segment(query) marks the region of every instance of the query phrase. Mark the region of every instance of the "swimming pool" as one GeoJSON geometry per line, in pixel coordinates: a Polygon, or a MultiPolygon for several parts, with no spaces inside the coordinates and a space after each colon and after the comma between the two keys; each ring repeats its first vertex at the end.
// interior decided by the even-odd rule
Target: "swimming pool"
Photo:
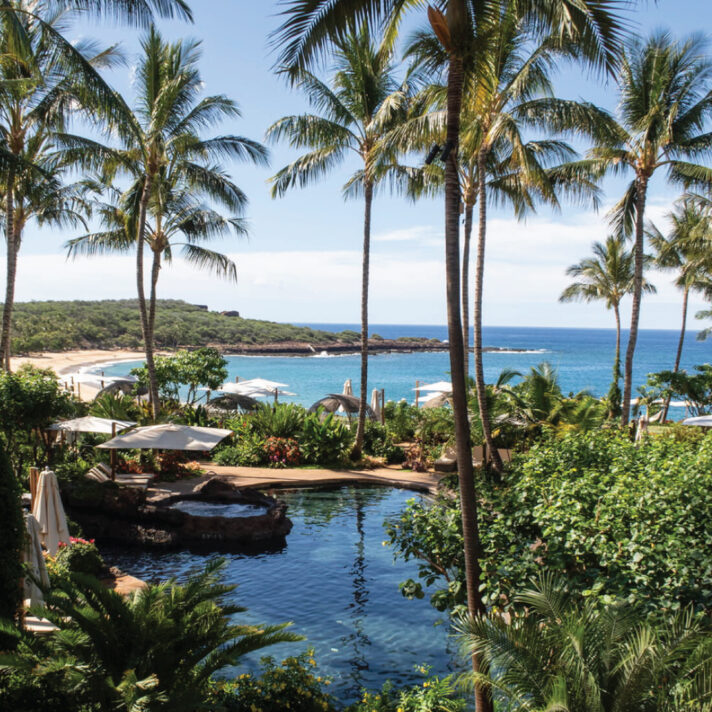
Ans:
{"type": "MultiPolygon", "coordinates": [[[[295,525],[282,548],[254,553],[221,553],[227,560],[225,583],[237,584],[230,601],[249,610],[239,618],[244,622],[260,623],[294,622],[292,630],[307,637],[306,641],[275,646],[253,654],[247,661],[249,670],[256,670],[260,656],[269,654],[281,659],[313,646],[320,672],[334,678],[330,691],[341,701],[355,700],[362,688],[377,689],[388,679],[401,686],[423,680],[414,667],[423,664],[431,666],[433,674],[448,674],[456,662],[446,617],[432,608],[427,599],[407,600],[399,593],[398,582],[418,575],[414,562],[393,561],[392,550],[384,545],[383,520],[400,512],[408,499],[419,496],[412,492],[388,487],[346,487],[334,489],[308,489],[276,493],[288,504],[288,515],[295,525]]],[[[107,548],[103,551],[107,562],[145,580],[154,581],[175,577],[180,581],[204,564],[216,552],[188,550],[173,551],[107,548]]]]}

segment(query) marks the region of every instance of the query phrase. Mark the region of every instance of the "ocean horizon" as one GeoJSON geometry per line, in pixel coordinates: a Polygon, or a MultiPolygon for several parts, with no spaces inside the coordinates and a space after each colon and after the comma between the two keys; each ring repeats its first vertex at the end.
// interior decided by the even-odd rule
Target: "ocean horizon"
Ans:
{"type": "MultiPolygon", "coordinates": [[[[484,354],[485,380],[493,383],[503,369],[512,369],[523,373],[543,362],[548,362],[556,369],[562,390],[567,393],[586,391],[597,397],[605,395],[611,382],[616,330],[596,328],[526,327],[483,327],[483,344],[500,350],[484,354]]],[[[308,406],[329,393],[341,393],[346,379],[351,379],[354,393],[359,393],[359,354],[316,354],[306,356],[227,356],[229,380],[260,377],[288,384],[287,390],[294,392],[295,396],[285,396],[283,400],[308,406]]],[[[414,401],[416,380],[421,384],[449,379],[449,357],[446,351],[432,352],[414,351],[377,353],[369,356],[369,394],[372,388],[384,389],[386,399],[414,401]]],[[[672,368],[680,331],[644,329],[639,332],[634,368],[634,395],[649,373],[672,368]]],[[[447,340],[447,327],[441,325],[371,324],[369,335],[377,334],[386,339],[410,336],[447,340]]],[[[691,329],[686,336],[681,367],[689,370],[710,360],[712,341],[696,341],[696,329],[691,329]]],[[[330,324],[310,322],[299,325],[332,331],[359,330],[361,326],[351,323],[330,324]]],[[[140,362],[111,364],[100,368],[108,375],[123,375],[140,362]]],[[[670,411],[671,418],[684,417],[684,408],[670,411]]],[[[627,342],[627,331],[623,331],[621,347],[624,356],[627,342]]],[[[470,369],[474,359],[470,354],[470,369]]]]}

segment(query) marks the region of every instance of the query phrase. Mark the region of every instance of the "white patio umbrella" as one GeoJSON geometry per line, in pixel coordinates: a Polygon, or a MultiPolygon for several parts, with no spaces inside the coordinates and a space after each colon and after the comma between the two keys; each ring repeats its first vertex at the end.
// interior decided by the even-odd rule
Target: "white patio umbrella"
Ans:
{"type": "Polygon", "coordinates": [[[712,427],[712,415],[705,415],[703,416],[699,416],[687,418],[682,421],[682,424],[695,426],[702,427],[712,427]]]}
{"type": "Polygon", "coordinates": [[[370,406],[374,413],[377,418],[380,418],[380,393],[379,389],[375,388],[372,391],[370,406]]]}
{"type": "Polygon", "coordinates": [[[110,434],[124,430],[136,424],[134,421],[127,421],[107,419],[93,416],[86,416],[69,420],[57,422],[48,427],[47,430],[54,431],[76,432],[110,434]]]}
{"type": "Polygon", "coordinates": [[[250,379],[234,383],[227,383],[223,384],[216,390],[220,392],[231,393],[257,398],[262,397],[270,397],[282,395],[295,395],[294,393],[280,389],[289,385],[264,379],[258,378],[256,379],[250,379]]]}
{"type": "MultiPolygon", "coordinates": [[[[42,549],[40,525],[32,514],[25,514],[25,524],[27,535],[23,549],[23,561],[28,567],[31,574],[43,585],[49,586],[49,578],[42,549]]],[[[23,585],[23,597],[26,606],[38,606],[44,603],[42,592],[33,579],[26,575],[23,585]]]]}
{"type": "Polygon", "coordinates": [[[348,378],[344,383],[342,394],[351,396],[353,395],[352,380],[351,378],[348,378]]]}
{"type": "Polygon", "coordinates": [[[232,430],[172,424],[160,424],[136,428],[128,433],[121,434],[97,447],[104,449],[147,449],[193,451],[210,451],[221,441],[232,434],[232,430]]]}
{"type": "Polygon", "coordinates": [[[61,541],[70,546],[70,535],[56,477],[52,470],[45,470],[40,473],[37,492],[32,509],[32,514],[39,524],[42,544],[53,557],[57,552],[61,541]]]}
{"type": "Polygon", "coordinates": [[[439,393],[448,393],[452,392],[452,383],[450,382],[441,381],[435,383],[420,385],[416,388],[411,389],[413,390],[422,391],[429,391],[439,393]]]}

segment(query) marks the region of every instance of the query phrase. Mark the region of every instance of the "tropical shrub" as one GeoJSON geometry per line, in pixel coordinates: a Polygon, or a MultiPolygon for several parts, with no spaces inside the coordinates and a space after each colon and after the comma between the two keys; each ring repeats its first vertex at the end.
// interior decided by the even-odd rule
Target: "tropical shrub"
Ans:
{"type": "Polygon", "coordinates": [[[282,712],[287,709],[302,712],[331,712],[334,708],[334,699],[323,689],[331,684],[330,680],[316,674],[316,662],[313,656],[313,649],[296,656],[287,658],[279,664],[271,657],[265,657],[261,659],[262,671],[258,676],[246,673],[229,682],[223,681],[215,682],[210,697],[211,702],[216,706],[212,709],[228,712],[282,712]]]}
{"type": "Polygon", "coordinates": [[[322,419],[319,414],[312,413],[306,416],[301,434],[300,446],[304,460],[308,464],[331,465],[338,465],[345,461],[352,443],[352,436],[350,428],[340,419],[332,413],[322,419]]]}
{"type": "Polygon", "coordinates": [[[392,437],[385,426],[373,421],[367,421],[364,433],[363,453],[376,457],[383,458],[389,464],[394,464],[403,462],[405,458],[405,454],[402,448],[396,446],[393,442],[392,437]]]}
{"type": "Polygon", "coordinates": [[[250,417],[250,426],[253,432],[264,439],[271,437],[284,438],[297,438],[302,428],[306,412],[302,406],[289,403],[282,403],[271,406],[263,403],[250,417]]]}
{"type": "Polygon", "coordinates": [[[26,466],[46,463],[46,449],[40,432],[55,420],[73,416],[81,406],[74,401],[72,397],[61,389],[56,376],[52,371],[39,369],[29,366],[24,366],[13,373],[4,371],[0,372],[0,432],[6,453],[17,475],[23,472],[26,466]]]}
{"type": "Polygon", "coordinates": [[[133,421],[138,422],[141,415],[141,411],[136,402],[133,396],[121,393],[104,393],[95,399],[92,403],[89,409],[90,414],[98,417],[110,419],[133,421]]]}
{"type": "MultiPolygon", "coordinates": [[[[712,503],[708,472],[712,471],[712,436],[695,443],[664,436],[650,438],[638,447],[624,436],[604,431],[548,436],[515,459],[502,484],[479,481],[483,571],[482,588],[486,602],[496,610],[512,608],[514,595],[543,570],[562,573],[573,592],[606,600],[624,599],[654,614],[663,615],[690,604],[702,610],[712,610],[712,561],[709,556],[712,503]]],[[[408,581],[401,587],[405,596],[422,596],[424,587],[435,587],[432,604],[452,609],[465,602],[460,519],[457,495],[428,503],[411,499],[402,515],[388,522],[387,533],[397,555],[420,560],[419,582],[408,581]]]]}
{"type": "MultiPolygon", "coordinates": [[[[21,554],[24,542],[25,530],[21,506],[21,493],[19,483],[12,470],[2,447],[0,445],[0,540],[3,544],[0,548],[0,618],[13,619],[20,603],[20,581],[22,577],[21,554]]],[[[5,641],[0,633],[0,648],[5,641]]]]}
{"type": "MultiPolygon", "coordinates": [[[[203,347],[189,351],[183,350],[171,356],[155,356],[155,367],[160,397],[176,401],[180,401],[180,387],[187,387],[184,401],[193,406],[199,395],[199,387],[215,390],[220,387],[227,377],[227,363],[218,350],[210,347],[203,347]]],[[[148,373],[145,365],[131,371],[138,379],[139,387],[148,388],[148,373]]]]}
{"type": "Polygon", "coordinates": [[[275,643],[301,639],[285,631],[285,625],[259,626],[231,623],[231,617],[245,609],[224,604],[223,599],[234,587],[220,584],[218,576],[222,563],[214,560],[203,571],[183,585],[170,581],[145,588],[125,597],[107,589],[94,578],[74,573],[46,595],[48,609],[42,613],[61,629],[59,633],[40,639],[7,623],[2,623],[2,630],[14,637],[16,648],[14,655],[0,655],[0,674],[13,673],[13,687],[9,692],[0,685],[0,709],[23,709],[9,706],[18,697],[28,697],[37,687],[61,690],[65,697],[63,709],[81,711],[150,709],[160,712],[191,712],[202,707],[209,692],[211,675],[229,666],[238,665],[241,656],[275,643]]]}
{"type": "Polygon", "coordinates": [[[61,577],[66,577],[72,573],[77,573],[98,576],[105,570],[106,566],[95,544],[93,539],[87,540],[82,538],[70,537],[70,546],[60,541],[59,549],[55,557],[48,557],[47,561],[48,571],[52,580],[61,577]]]}
{"type": "Polygon", "coordinates": [[[299,446],[296,440],[289,438],[269,437],[264,443],[263,448],[267,465],[273,468],[282,468],[299,465],[301,457],[299,446]]]}
{"type": "Polygon", "coordinates": [[[384,411],[384,417],[386,426],[396,442],[410,441],[415,437],[415,433],[419,423],[419,409],[403,400],[398,402],[389,401],[385,404],[384,411]]]}
{"type": "MultiPolygon", "coordinates": [[[[467,708],[466,700],[456,694],[453,678],[449,676],[444,678],[428,677],[422,683],[398,690],[389,680],[378,693],[364,690],[360,701],[347,708],[347,712],[464,712],[467,708]]],[[[428,668],[423,666],[418,668],[423,674],[427,674],[428,668]]]]}
{"type": "Polygon", "coordinates": [[[689,374],[686,370],[672,371],[665,371],[649,374],[645,389],[642,389],[644,395],[653,394],[656,398],[671,399],[681,399],[687,402],[693,415],[703,415],[712,411],[712,365],[708,364],[694,366],[697,373],[689,374]]]}
{"type": "Polygon", "coordinates": [[[196,454],[179,451],[164,451],[157,454],[154,459],[155,468],[155,472],[159,480],[166,481],[173,481],[197,476],[204,473],[198,462],[190,459],[190,455],[196,454]]]}
{"type": "Polygon", "coordinates": [[[465,673],[462,680],[471,684],[476,681],[491,689],[502,709],[523,709],[521,701],[526,700],[526,709],[595,712],[619,710],[646,710],[650,712],[679,712],[683,710],[708,711],[712,693],[712,631],[708,617],[695,615],[690,608],[678,612],[668,620],[654,622],[631,606],[618,603],[603,604],[594,598],[583,598],[567,589],[563,580],[544,575],[534,589],[521,592],[516,598],[518,605],[527,610],[527,615],[514,617],[511,622],[495,612],[481,618],[460,621],[460,638],[466,655],[477,653],[482,661],[484,674],[465,673]]]}
{"type": "Polygon", "coordinates": [[[255,467],[267,464],[267,456],[264,446],[266,441],[251,432],[237,439],[233,445],[229,445],[222,448],[212,457],[218,465],[235,466],[250,466],[255,467]]]}

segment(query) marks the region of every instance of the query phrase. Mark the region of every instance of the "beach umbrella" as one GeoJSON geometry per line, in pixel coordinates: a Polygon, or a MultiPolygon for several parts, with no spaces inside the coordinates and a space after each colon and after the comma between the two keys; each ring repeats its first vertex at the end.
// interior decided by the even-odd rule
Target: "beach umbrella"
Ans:
{"type": "Polygon", "coordinates": [[[206,402],[206,409],[213,411],[227,412],[240,410],[247,411],[253,411],[259,406],[259,402],[253,398],[249,396],[236,393],[224,393],[211,399],[206,402]]]}
{"type": "Polygon", "coordinates": [[[440,381],[435,383],[420,385],[416,388],[412,389],[418,391],[428,391],[442,393],[452,393],[452,383],[450,382],[440,381]]]}
{"type": "Polygon", "coordinates": [[[423,408],[436,408],[441,407],[447,404],[451,396],[449,393],[433,392],[421,400],[423,408]]]}
{"type": "MultiPolygon", "coordinates": [[[[35,517],[28,513],[25,517],[25,526],[27,534],[23,549],[23,560],[33,577],[43,585],[48,587],[50,583],[42,548],[41,537],[41,528],[35,517]]],[[[24,601],[26,607],[42,605],[44,601],[41,589],[30,576],[25,576],[23,586],[23,593],[24,601]]]]}
{"type": "Polygon", "coordinates": [[[232,430],[173,424],[160,424],[150,426],[138,427],[127,433],[121,434],[97,447],[103,449],[144,449],[167,450],[196,451],[210,451],[221,441],[232,434],[232,430]]]}
{"type": "Polygon", "coordinates": [[[376,418],[380,418],[380,392],[377,388],[373,388],[371,398],[370,407],[376,417],[376,418]]]}
{"type": "Polygon", "coordinates": [[[250,379],[234,383],[226,383],[221,385],[217,390],[218,392],[229,393],[248,396],[253,398],[268,397],[276,397],[280,395],[295,395],[294,393],[286,391],[280,389],[287,386],[287,384],[271,381],[264,379],[258,378],[256,379],[250,379]]]}
{"type": "MultiPolygon", "coordinates": [[[[334,413],[341,407],[348,414],[358,413],[359,407],[359,398],[340,394],[328,394],[327,396],[315,402],[308,410],[308,412],[317,412],[321,407],[327,412],[334,413]]],[[[366,414],[370,419],[375,420],[375,415],[371,407],[366,405],[366,414]]]]}
{"type": "Polygon", "coordinates": [[[682,421],[682,424],[695,426],[702,427],[712,427],[712,415],[702,415],[704,416],[699,416],[687,418],[682,421]]]}
{"type": "Polygon", "coordinates": [[[42,544],[53,557],[58,551],[60,542],[70,546],[70,537],[66,517],[62,503],[56,476],[51,470],[45,470],[40,473],[37,492],[32,509],[32,514],[37,521],[40,529],[42,544]]]}
{"type": "Polygon", "coordinates": [[[49,426],[46,430],[80,433],[91,433],[112,434],[126,429],[136,424],[135,422],[109,419],[92,416],[87,416],[58,422],[49,426]]]}
{"type": "Polygon", "coordinates": [[[353,396],[352,379],[348,378],[345,382],[343,387],[342,394],[345,395],[349,396],[353,396]]]}

